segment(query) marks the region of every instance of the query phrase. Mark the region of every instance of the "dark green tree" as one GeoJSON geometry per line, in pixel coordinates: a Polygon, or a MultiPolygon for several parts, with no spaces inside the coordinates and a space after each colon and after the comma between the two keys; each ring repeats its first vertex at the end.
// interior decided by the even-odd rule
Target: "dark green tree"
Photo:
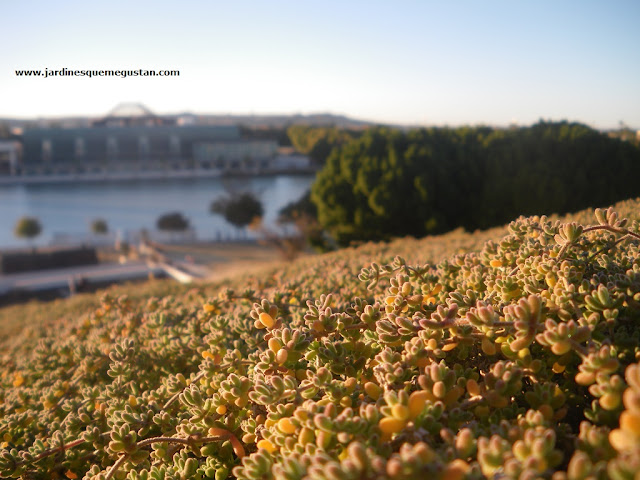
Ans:
{"type": "Polygon", "coordinates": [[[278,222],[283,223],[290,222],[294,222],[296,218],[300,217],[302,214],[313,218],[317,218],[317,209],[315,204],[311,200],[311,193],[309,189],[301,198],[284,206],[278,213],[278,222]]]}
{"type": "Polygon", "coordinates": [[[312,198],[318,209],[318,218],[322,226],[330,232],[339,243],[344,244],[354,240],[387,239],[395,236],[412,235],[419,236],[446,230],[451,227],[450,214],[461,210],[455,197],[465,190],[466,178],[474,172],[461,172],[456,169],[465,152],[455,153],[451,148],[450,132],[446,130],[424,130],[407,133],[385,128],[368,130],[361,138],[354,140],[331,154],[324,168],[318,174],[312,189],[312,198]]]}
{"type": "Polygon", "coordinates": [[[315,164],[319,165],[323,165],[333,149],[340,146],[361,135],[360,131],[341,129],[334,127],[315,127],[304,125],[293,125],[286,130],[291,143],[297,151],[308,155],[315,164]]]}
{"type": "Polygon", "coordinates": [[[541,121],[530,127],[507,129],[493,129],[485,127],[433,128],[404,131],[382,128],[370,129],[361,136],[333,150],[313,184],[311,199],[317,205],[319,223],[341,244],[357,241],[377,240],[406,235],[419,236],[447,231],[461,226],[470,230],[503,224],[523,215],[565,213],[599,205],[609,205],[617,201],[640,195],[640,149],[629,142],[619,140],[578,123],[541,121]]]}
{"type": "Polygon", "coordinates": [[[212,202],[210,206],[210,212],[216,214],[222,215],[226,220],[237,228],[243,228],[250,224],[257,218],[261,218],[264,214],[264,210],[261,202],[257,199],[255,195],[249,192],[242,193],[233,193],[222,197],[212,202]]]}
{"type": "Polygon", "coordinates": [[[189,221],[181,213],[177,212],[172,212],[161,215],[157,220],[156,225],[159,230],[167,231],[172,232],[178,232],[186,230],[189,226],[189,221]]]}

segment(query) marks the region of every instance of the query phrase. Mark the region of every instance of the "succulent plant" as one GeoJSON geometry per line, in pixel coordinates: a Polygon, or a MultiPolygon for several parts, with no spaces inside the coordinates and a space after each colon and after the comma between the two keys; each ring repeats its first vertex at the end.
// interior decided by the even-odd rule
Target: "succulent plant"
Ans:
{"type": "Polygon", "coordinates": [[[369,244],[295,262],[258,277],[244,277],[227,284],[202,285],[189,289],[165,284],[157,296],[105,294],[87,311],[23,333],[0,347],[0,476],[4,478],[164,479],[406,479],[430,476],[441,479],[496,477],[574,479],[632,478],[640,468],[640,252],[639,201],[629,201],[607,210],[595,210],[596,224],[590,225],[584,212],[563,220],[544,217],[520,218],[504,228],[470,235],[461,232],[421,240],[403,239],[384,245],[369,244]]]}

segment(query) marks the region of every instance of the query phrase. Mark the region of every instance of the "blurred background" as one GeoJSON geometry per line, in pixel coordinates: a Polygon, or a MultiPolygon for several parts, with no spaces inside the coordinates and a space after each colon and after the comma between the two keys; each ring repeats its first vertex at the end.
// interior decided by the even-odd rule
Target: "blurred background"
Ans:
{"type": "Polygon", "coordinates": [[[289,257],[363,241],[446,232],[455,228],[482,229],[510,221],[521,214],[552,214],[599,206],[638,195],[640,123],[640,4],[634,1],[447,2],[443,1],[263,2],[155,1],[115,2],[47,1],[12,2],[3,6],[0,98],[0,292],[53,287],[73,290],[112,264],[129,266],[100,277],[102,282],[166,274],[185,281],[204,276],[244,245],[244,259],[271,260],[265,250],[289,257]],[[54,282],[34,274],[43,269],[64,270],[54,282]]]}

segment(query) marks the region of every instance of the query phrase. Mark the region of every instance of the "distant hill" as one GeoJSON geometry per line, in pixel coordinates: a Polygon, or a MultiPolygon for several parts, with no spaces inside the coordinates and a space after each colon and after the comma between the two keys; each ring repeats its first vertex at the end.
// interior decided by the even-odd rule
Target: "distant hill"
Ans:
{"type": "MultiPolygon", "coordinates": [[[[328,113],[279,115],[246,115],[224,114],[195,114],[188,112],[166,115],[157,115],[160,117],[179,120],[185,123],[212,125],[241,125],[256,128],[282,128],[294,124],[316,126],[335,126],[343,128],[365,128],[377,123],[350,118],[346,116],[328,113]]],[[[4,124],[12,128],[23,128],[49,126],[59,126],[72,128],[88,126],[92,121],[103,117],[84,117],[74,116],[72,117],[43,117],[28,119],[0,118],[0,124],[4,124]]]]}
{"type": "Polygon", "coordinates": [[[166,116],[171,117],[183,118],[190,116],[195,120],[199,122],[214,125],[224,125],[237,124],[255,127],[266,127],[270,128],[281,127],[285,127],[294,124],[317,126],[336,126],[344,128],[360,128],[374,125],[374,123],[362,120],[353,119],[343,115],[336,115],[328,113],[322,113],[305,115],[301,114],[285,115],[227,115],[207,114],[197,115],[186,113],[185,114],[166,116]]]}

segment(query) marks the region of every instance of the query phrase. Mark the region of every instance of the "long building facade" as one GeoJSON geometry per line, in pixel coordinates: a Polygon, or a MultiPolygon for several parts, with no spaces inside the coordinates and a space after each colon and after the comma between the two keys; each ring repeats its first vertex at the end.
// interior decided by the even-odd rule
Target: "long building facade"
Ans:
{"type": "Polygon", "coordinates": [[[135,171],[152,169],[216,168],[220,169],[265,168],[276,155],[278,146],[275,141],[249,141],[241,139],[238,128],[234,126],[166,125],[137,125],[133,126],[95,126],[83,128],[42,128],[26,130],[23,135],[23,157],[22,168],[24,173],[86,173],[99,172],[105,169],[135,171]]]}
{"type": "Polygon", "coordinates": [[[214,169],[223,172],[259,171],[270,167],[278,152],[277,142],[269,140],[247,140],[242,138],[237,126],[214,126],[194,124],[193,119],[181,123],[179,119],[156,116],[140,104],[122,104],[103,119],[95,120],[87,127],[63,128],[33,128],[25,130],[22,136],[22,159],[19,172],[24,175],[73,174],[113,172],[131,172],[214,169]]]}

